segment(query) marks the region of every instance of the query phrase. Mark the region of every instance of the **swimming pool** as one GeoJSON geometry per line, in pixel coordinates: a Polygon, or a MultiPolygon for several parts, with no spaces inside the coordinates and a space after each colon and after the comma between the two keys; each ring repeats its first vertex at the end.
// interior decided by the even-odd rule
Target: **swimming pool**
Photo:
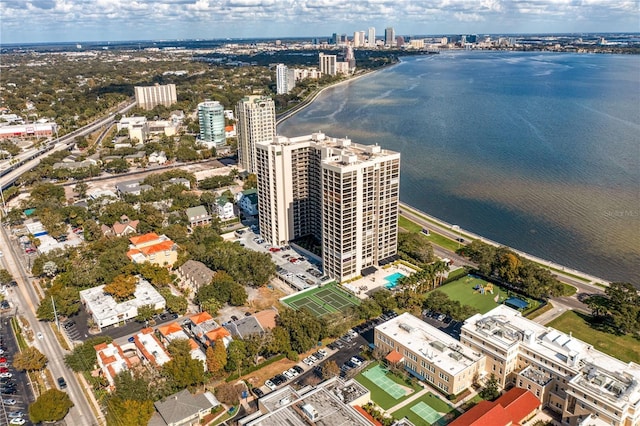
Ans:
{"type": "Polygon", "coordinates": [[[391,289],[397,286],[397,281],[401,278],[405,277],[406,276],[401,273],[397,272],[391,275],[390,275],[385,278],[385,281],[387,281],[387,285],[386,283],[384,288],[391,289]]]}

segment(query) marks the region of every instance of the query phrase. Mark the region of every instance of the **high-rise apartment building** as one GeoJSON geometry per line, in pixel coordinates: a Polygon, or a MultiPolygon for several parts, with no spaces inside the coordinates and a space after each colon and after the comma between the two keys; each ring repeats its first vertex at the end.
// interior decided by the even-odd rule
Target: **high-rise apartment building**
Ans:
{"type": "Polygon", "coordinates": [[[285,94],[289,92],[289,86],[288,79],[289,75],[287,66],[283,64],[278,64],[276,67],[276,85],[277,83],[276,90],[277,94],[285,94]]]}
{"type": "Polygon", "coordinates": [[[200,131],[200,142],[210,148],[224,145],[226,142],[224,108],[218,101],[206,101],[198,104],[197,109],[200,131]]]}
{"type": "Polygon", "coordinates": [[[321,52],[319,54],[319,66],[320,72],[324,75],[332,75],[332,76],[337,74],[336,66],[337,60],[337,55],[328,55],[321,52]]]}
{"type": "Polygon", "coordinates": [[[365,46],[365,32],[363,31],[356,31],[355,33],[354,31],[353,42],[353,47],[361,47],[365,46]]]}
{"type": "Polygon", "coordinates": [[[370,27],[369,26],[368,31],[367,43],[370,48],[372,48],[376,47],[376,34],[375,27],[370,27]]]}
{"type": "Polygon", "coordinates": [[[395,31],[393,27],[389,27],[385,29],[385,38],[384,42],[385,46],[390,47],[395,46],[396,40],[395,35],[395,31]]]}
{"type": "Polygon", "coordinates": [[[270,141],[256,144],[256,159],[258,182],[258,204],[261,234],[264,239],[274,246],[284,245],[291,240],[310,235],[321,241],[324,274],[343,282],[360,275],[363,270],[397,254],[397,228],[399,193],[400,153],[382,149],[379,145],[364,145],[352,143],[349,139],[330,138],[321,133],[310,135],[293,138],[279,136],[270,141]]]}
{"type": "Polygon", "coordinates": [[[250,173],[256,173],[256,143],[267,141],[271,141],[276,134],[275,105],[273,101],[270,97],[256,95],[252,95],[243,98],[238,102],[236,110],[236,115],[238,122],[237,129],[239,165],[250,173]]]}
{"type": "Polygon", "coordinates": [[[161,105],[168,107],[177,102],[176,88],[175,84],[159,85],[157,84],[153,86],[135,86],[134,89],[136,102],[139,107],[148,110],[152,109],[156,106],[161,105]]]}

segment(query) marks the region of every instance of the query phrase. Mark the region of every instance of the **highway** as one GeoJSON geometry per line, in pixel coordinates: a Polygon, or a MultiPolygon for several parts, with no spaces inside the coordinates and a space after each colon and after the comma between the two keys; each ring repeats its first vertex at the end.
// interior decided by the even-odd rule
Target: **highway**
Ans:
{"type": "MultiPolygon", "coordinates": [[[[30,153],[27,158],[32,157],[29,160],[0,177],[0,188],[3,190],[13,184],[20,176],[36,167],[39,163],[40,159],[60,150],[68,149],[74,142],[76,137],[88,135],[105,126],[112,124],[116,113],[112,113],[108,116],[97,120],[58,139],[49,142],[49,144],[34,153],[30,153]]],[[[127,112],[135,106],[135,102],[131,101],[120,108],[117,113],[123,114],[127,112]]]]}

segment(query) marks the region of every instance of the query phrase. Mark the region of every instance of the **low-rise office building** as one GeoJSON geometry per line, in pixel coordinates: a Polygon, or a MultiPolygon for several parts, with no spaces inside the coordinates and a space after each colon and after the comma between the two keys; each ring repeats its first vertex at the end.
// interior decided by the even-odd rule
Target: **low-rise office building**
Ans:
{"type": "Polygon", "coordinates": [[[458,394],[471,386],[485,370],[486,357],[477,351],[463,345],[455,339],[409,313],[405,313],[377,326],[374,332],[374,344],[376,348],[391,355],[390,359],[396,363],[400,363],[409,373],[423,381],[427,382],[440,389],[447,394],[458,394]]]}

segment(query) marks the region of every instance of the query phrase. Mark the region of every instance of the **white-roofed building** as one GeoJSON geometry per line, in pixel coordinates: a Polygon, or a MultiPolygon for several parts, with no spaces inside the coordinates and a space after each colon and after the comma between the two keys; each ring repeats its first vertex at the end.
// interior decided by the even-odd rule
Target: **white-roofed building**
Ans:
{"type": "Polygon", "coordinates": [[[156,367],[161,366],[170,361],[171,357],[165,348],[154,334],[153,329],[149,327],[144,329],[139,333],[134,336],[134,341],[137,351],[143,362],[146,362],[156,367]]]}
{"type": "Polygon", "coordinates": [[[131,366],[130,360],[125,356],[121,347],[117,344],[112,342],[108,344],[104,343],[94,346],[97,356],[97,363],[101,370],[101,374],[108,380],[110,390],[114,390],[114,379],[116,375],[128,370],[131,366]]]}
{"type": "Polygon", "coordinates": [[[152,305],[155,310],[163,310],[166,305],[165,300],[149,282],[140,277],[133,296],[134,297],[126,301],[118,303],[111,295],[105,293],[103,285],[80,291],[80,299],[89,314],[91,314],[96,325],[101,328],[113,325],[134,318],[138,315],[138,307],[145,305],[152,305]]]}

